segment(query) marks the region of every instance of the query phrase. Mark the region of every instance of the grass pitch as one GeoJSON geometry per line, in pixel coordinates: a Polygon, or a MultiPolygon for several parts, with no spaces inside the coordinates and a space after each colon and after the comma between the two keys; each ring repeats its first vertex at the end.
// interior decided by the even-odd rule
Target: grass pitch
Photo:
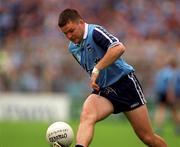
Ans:
{"type": "MultiPolygon", "coordinates": [[[[49,123],[39,122],[24,122],[26,121],[19,122],[1,121],[0,124],[0,147],[49,147],[49,146],[46,141],[45,137],[47,126],[48,128],[49,123]]],[[[104,121],[97,123],[95,131],[94,138],[90,147],[146,147],[136,136],[128,122],[123,120],[117,120],[113,121],[105,120],[104,121]]],[[[180,147],[180,136],[175,136],[173,130],[173,128],[171,123],[167,123],[165,126],[163,135],[162,135],[167,142],[169,146],[170,147],[180,147]]],[[[74,132],[76,132],[78,124],[78,122],[74,121],[69,122],[69,123],[73,128],[74,132]]],[[[75,141],[73,141],[72,147],[74,146],[75,141]]]]}

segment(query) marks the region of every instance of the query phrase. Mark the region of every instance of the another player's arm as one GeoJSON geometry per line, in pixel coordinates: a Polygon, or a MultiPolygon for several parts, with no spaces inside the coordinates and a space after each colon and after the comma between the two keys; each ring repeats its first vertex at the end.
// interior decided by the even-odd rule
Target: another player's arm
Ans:
{"type": "Polygon", "coordinates": [[[172,76],[167,83],[168,85],[166,94],[167,96],[167,101],[171,104],[173,104],[175,101],[176,95],[175,97],[175,92],[174,88],[175,84],[174,81],[175,83],[174,79],[175,80],[173,76],[172,76]]]}

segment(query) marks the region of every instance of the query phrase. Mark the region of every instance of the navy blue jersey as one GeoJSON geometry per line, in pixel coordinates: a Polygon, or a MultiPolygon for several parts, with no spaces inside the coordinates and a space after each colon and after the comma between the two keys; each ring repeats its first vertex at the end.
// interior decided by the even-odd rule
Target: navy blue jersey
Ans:
{"type": "MultiPolygon", "coordinates": [[[[85,31],[84,35],[83,40],[80,44],[76,44],[72,42],[70,42],[69,46],[69,50],[82,67],[88,72],[90,76],[92,71],[94,67],[98,62],[98,61],[102,59],[108,49],[122,43],[118,41],[118,39],[108,32],[101,26],[93,24],[85,24],[85,31]]],[[[97,83],[101,88],[106,87],[114,83],[120,79],[121,77],[126,75],[133,71],[134,71],[133,67],[126,63],[122,58],[123,57],[119,57],[114,63],[107,67],[101,70],[99,76],[97,80],[97,83]]]]}

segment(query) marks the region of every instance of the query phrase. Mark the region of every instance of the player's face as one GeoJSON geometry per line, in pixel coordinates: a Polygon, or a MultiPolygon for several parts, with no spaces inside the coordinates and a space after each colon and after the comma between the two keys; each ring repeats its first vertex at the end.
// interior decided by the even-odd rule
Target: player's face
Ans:
{"type": "Polygon", "coordinates": [[[77,44],[78,44],[82,41],[84,33],[84,27],[85,29],[84,22],[83,20],[78,21],[80,22],[76,22],[68,21],[70,22],[65,25],[66,26],[61,27],[61,30],[66,36],[69,40],[77,44]]]}

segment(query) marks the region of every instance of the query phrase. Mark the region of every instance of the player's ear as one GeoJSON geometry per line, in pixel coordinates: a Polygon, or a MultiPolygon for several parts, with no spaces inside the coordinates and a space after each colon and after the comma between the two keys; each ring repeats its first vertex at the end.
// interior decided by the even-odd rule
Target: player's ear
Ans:
{"type": "Polygon", "coordinates": [[[80,19],[79,22],[80,24],[84,24],[84,20],[82,19],[80,19]]]}

